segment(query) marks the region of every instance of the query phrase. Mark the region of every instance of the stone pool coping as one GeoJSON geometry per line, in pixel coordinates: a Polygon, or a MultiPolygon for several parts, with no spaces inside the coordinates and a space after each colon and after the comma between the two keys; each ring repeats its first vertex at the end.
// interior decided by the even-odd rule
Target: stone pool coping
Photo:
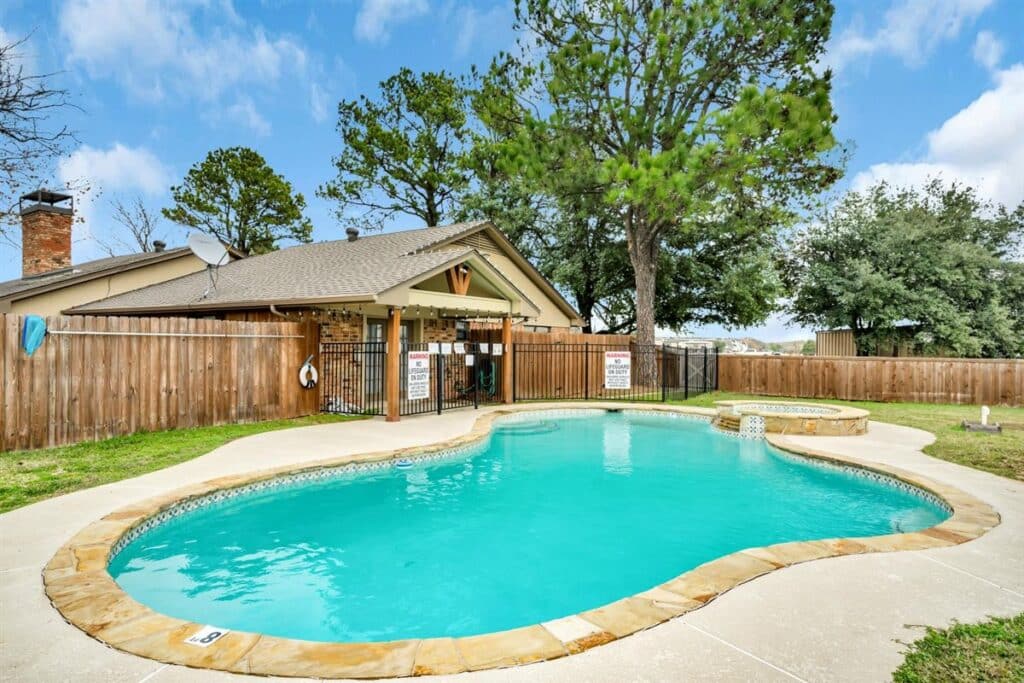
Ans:
{"type": "Polygon", "coordinates": [[[869,417],[870,412],[864,409],[833,404],[762,399],[747,399],[743,400],[719,400],[714,402],[716,406],[739,408],[743,409],[742,414],[769,416],[791,417],[795,414],[802,417],[825,417],[831,419],[842,419],[865,418],[869,417]],[[810,413],[794,413],[783,410],[774,410],[767,406],[796,406],[817,409],[829,409],[827,413],[816,412],[810,413]]]}
{"type": "Polygon", "coordinates": [[[878,472],[919,487],[943,499],[953,509],[953,516],[936,526],[915,533],[788,543],[744,550],[707,562],[661,585],[601,607],[544,623],[480,636],[369,643],[318,643],[233,631],[204,649],[183,641],[204,626],[156,613],[125,594],[106,571],[108,560],[117,541],[137,524],[181,501],[275,477],[352,463],[381,462],[479,442],[488,435],[495,418],[515,413],[587,408],[653,411],[712,417],[715,411],[683,407],[594,402],[539,406],[526,405],[499,409],[479,417],[468,434],[436,444],[335,459],[210,480],[122,508],[87,526],[59,549],[42,572],[47,596],[68,622],[113,648],[171,664],[243,673],[324,678],[378,678],[449,673],[514,666],[574,654],[651,627],[698,608],[736,586],[779,568],[811,560],[854,554],[952,546],[977,538],[999,523],[1000,517],[989,505],[960,490],[899,468],[797,446],[780,435],[768,435],[767,440],[778,448],[804,456],[878,472]]]}
{"type": "Polygon", "coordinates": [[[867,433],[869,411],[855,407],[832,404],[764,399],[747,399],[743,400],[725,400],[715,401],[719,422],[729,416],[738,423],[736,431],[749,437],[757,438],[770,433],[818,436],[853,436],[867,433]],[[815,409],[809,413],[786,409],[793,407],[815,409]]]}

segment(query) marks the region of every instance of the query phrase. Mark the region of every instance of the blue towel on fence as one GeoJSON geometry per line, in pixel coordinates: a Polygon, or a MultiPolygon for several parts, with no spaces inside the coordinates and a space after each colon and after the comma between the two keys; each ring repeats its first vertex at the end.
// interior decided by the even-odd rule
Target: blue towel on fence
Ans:
{"type": "Polygon", "coordinates": [[[31,356],[42,344],[47,332],[45,319],[37,315],[27,315],[23,324],[22,345],[27,354],[31,356]]]}

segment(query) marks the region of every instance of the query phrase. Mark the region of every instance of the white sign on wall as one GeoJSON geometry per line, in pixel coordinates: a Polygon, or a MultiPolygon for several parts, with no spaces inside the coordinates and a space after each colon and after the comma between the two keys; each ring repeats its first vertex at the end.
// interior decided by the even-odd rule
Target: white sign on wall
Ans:
{"type": "Polygon", "coordinates": [[[606,389],[629,389],[631,385],[631,353],[628,351],[608,351],[604,353],[605,359],[605,380],[604,384],[606,389]]]}
{"type": "Polygon", "coordinates": [[[450,355],[452,352],[452,343],[441,343],[440,348],[440,353],[443,355],[450,355]]]}
{"type": "Polygon", "coordinates": [[[499,343],[494,343],[491,350],[493,356],[503,356],[503,344],[499,343]]]}
{"type": "Polygon", "coordinates": [[[462,342],[457,342],[453,344],[453,349],[455,354],[466,354],[465,344],[462,342]]]}
{"type": "Polygon", "coordinates": [[[430,395],[430,355],[429,351],[409,351],[408,356],[407,395],[409,400],[427,399],[430,395]]]}

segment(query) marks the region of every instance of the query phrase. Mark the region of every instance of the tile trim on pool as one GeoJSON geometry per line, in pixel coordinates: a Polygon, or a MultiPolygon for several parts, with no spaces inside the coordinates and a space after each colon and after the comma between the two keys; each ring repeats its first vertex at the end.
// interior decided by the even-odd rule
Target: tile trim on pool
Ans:
{"type": "Polygon", "coordinates": [[[438,444],[369,454],[210,480],[122,508],[87,526],[60,549],[43,569],[43,582],[50,601],[68,622],[109,646],[163,662],[241,673],[324,678],[378,678],[448,673],[513,666],[570,655],[643,630],[705,605],[723,592],[770,571],[809,560],[853,554],[952,546],[979,537],[999,523],[999,515],[986,503],[958,489],[894,467],[798,446],[779,434],[768,434],[766,440],[778,450],[872,478],[883,478],[951,509],[953,516],[938,525],[918,532],[859,538],[793,542],[735,552],[699,566],[659,586],[601,607],[532,626],[478,636],[369,643],[325,643],[285,639],[233,630],[205,649],[185,644],[183,640],[204,626],[159,614],[126,595],[106,571],[110,558],[139,534],[174,515],[254,490],[390,467],[398,460],[424,461],[467,455],[484,446],[496,420],[525,422],[541,413],[548,417],[575,417],[606,409],[711,422],[715,411],[675,406],[637,406],[596,402],[505,407],[480,416],[468,434],[438,444]]]}

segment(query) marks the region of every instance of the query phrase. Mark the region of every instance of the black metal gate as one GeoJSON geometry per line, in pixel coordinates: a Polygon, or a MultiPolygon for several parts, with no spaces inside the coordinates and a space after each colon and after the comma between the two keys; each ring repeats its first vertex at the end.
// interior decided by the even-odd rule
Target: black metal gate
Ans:
{"type": "Polygon", "coordinates": [[[505,358],[503,353],[494,354],[495,348],[492,344],[469,342],[448,343],[421,343],[409,344],[403,350],[400,365],[400,415],[412,415],[433,412],[439,413],[449,409],[477,406],[501,401],[502,364],[505,358]],[[423,386],[415,393],[409,391],[409,353],[427,354],[429,366],[429,380],[428,395],[420,399],[411,396],[423,396],[423,386]]]}
{"type": "MultiPolygon", "coordinates": [[[[497,346],[487,343],[403,343],[399,364],[399,415],[414,415],[500,402],[502,395],[502,365],[507,357],[497,346]],[[410,354],[414,354],[414,359],[427,365],[427,372],[415,372],[410,378],[410,354]]],[[[333,413],[375,415],[386,415],[386,344],[382,342],[362,343],[324,343],[321,348],[322,386],[321,411],[333,413]]]]}

